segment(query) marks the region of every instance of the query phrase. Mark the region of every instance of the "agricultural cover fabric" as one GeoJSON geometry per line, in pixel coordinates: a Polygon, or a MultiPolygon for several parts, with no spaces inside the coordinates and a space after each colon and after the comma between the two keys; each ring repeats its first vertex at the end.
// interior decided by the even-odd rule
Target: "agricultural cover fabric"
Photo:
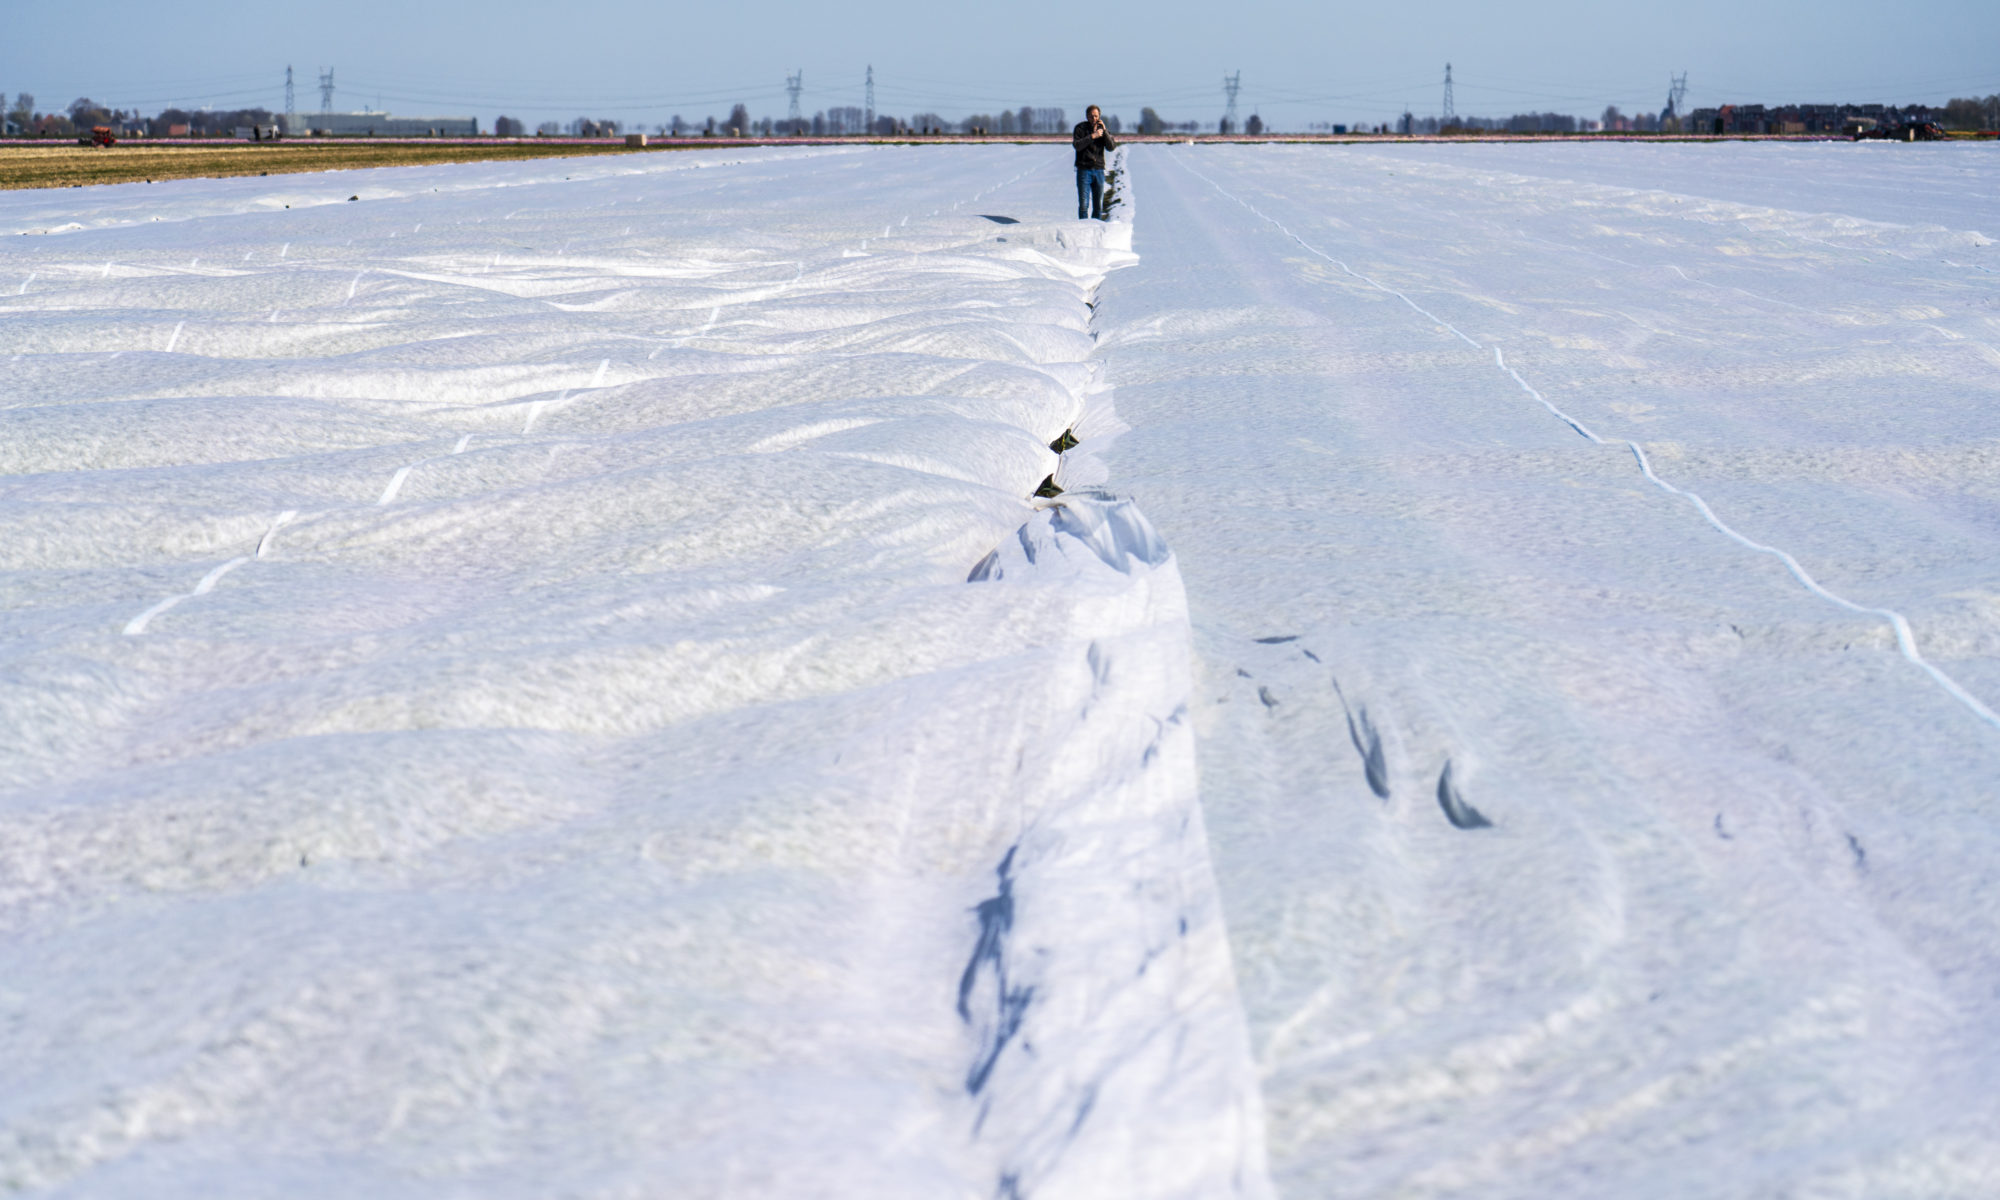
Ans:
{"type": "Polygon", "coordinates": [[[1119,426],[1094,355],[1088,303],[1108,273],[1131,264],[1129,225],[1071,224],[1061,160],[1012,148],[677,154],[121,187],[0,197],[0,530],[0,1189],[68,1196],[1259,1196],[1263,1186],[1257,1100],[1193,785],[1186,611],[1175,558],[1093,454],[1119,426]],[[1040,506],[1030,496],[1053,471],[1073,493],[1040,506]],[[1070,428],[1086,442],[1060,462],[1047,444],[1070,428]]]}
{"type": "Polygon", "coordinates": [[[11,240],[10,367],[7,421],[56,421],[9,477],[6,704],[27,738],[7,761],[0,1178],[53,1194],[266,1194],[281,1187],[428,1194],[1016,1195],[1985,1196],[1995,1193],[1996,767],[1993,161],[1980,146],[1227,147],[1128,149],[1126,201],[1110,231],[1058,221],[1068,188],[1038,150],[872,150],[438,169],[339,176],[317,217],[350,224],[385,203],[456,212],[441,264],[399,244],[430,225],[331,226],[316,247],[354,256],[286,275],[292,243],[252,228],[312,181],[260,181],[0,202],[0,227],[71,231],[11,240]],[[202,288],[332,285],[296,315],[207,291],[131,300],[114,238],[160,237],[202,288]],[[229,353],[227,340],[299,316],[292,352],[229,353]],[[1067,494],[1042,511],[1022,499],[1051,467],[1067,494]],[[1068,421],[1085,443],[1056,463],[1041,447],[1068,421]],[[124,330],[134,350],[87,340],[90,323],[124,330]]]}
{"type": "Polygon", "coordinates": [[[1149,516],[1184,573],[1197,656],[1192,715],[1203,812],[1263,1093],[1272,1181],[1282,1197],[1990,1197],[2000,1191],[2000,553],[2000,156],[1993,145],[1728,145],[1128,147],[1138,265],[1109,278],[1097,308],[1100,353],[1129,431],[1102,454],[1109,478],[1149,516]]]}

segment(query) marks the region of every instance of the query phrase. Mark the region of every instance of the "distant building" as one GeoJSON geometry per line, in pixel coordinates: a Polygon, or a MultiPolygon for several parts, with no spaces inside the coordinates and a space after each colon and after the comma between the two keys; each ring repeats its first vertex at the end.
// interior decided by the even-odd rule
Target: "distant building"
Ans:
{"type": "Polygon", "coordinates": [[[291,136],[302,136],[307,130],[332,136],[423,137],[428,136],[478,136],[478,118],[467,116],[398,116],[385,112],[296,113],[301,129],[291,136]]]}

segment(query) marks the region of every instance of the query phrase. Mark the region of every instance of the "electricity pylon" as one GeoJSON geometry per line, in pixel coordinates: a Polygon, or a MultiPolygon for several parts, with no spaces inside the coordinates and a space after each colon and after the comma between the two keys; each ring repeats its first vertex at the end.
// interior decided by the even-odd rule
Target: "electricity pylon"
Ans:
{"type": "Polygon", "coordinates": [[[801,98],[803,73],[801,68],[798,73],[787,77],[786,89],[789,97],[788,123],[794,133],[799,132],[802,121],[801,98]]]}
{"type": "Polygon", "coordinates": [[[329,68],[319,74],[319,89],[321,93],[321,113],[331,113],[335,88],[333,68],[329,68]]]}
{"type": "Polygon", "coordinates": [[[874,134],[875,112],[874,81],[871,63],[867,68],[865,86],[865,128],[864,132],[870,135],[874,134]]]}
{"type": "Polygon", "coordinates": [[[288,64],[286,71],[284,95],[285,99],[286,129],[287,136],[291,136],[297,128],[295,101],[293,67],[288,64]]]}
{"type": "Polygon", "coordinates": [[[1443,91],[1442,117],[1447,124],[1455,118],[1455,112],[1452,73],[1452,65],[1448,62],[1445,68],[1443,91]]]}
{"type": "Polygon", "coordinates": [[[1221,133],[1232,133],[1236,127],[1238,94],[1240,89],[1240,69],[1232,75],[1225,75],[1223,81],[1227,102],[1221,133]]]}

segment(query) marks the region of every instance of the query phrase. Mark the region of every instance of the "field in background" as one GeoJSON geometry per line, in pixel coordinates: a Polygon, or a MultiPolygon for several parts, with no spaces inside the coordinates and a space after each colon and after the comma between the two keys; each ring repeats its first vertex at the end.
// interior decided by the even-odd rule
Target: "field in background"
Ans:
{"type": "MultiPolygon", "coordinates": [[[[189,178],[212,178],[387,166],[530,159],[631,151],[622,138],[377,140],[356,138],[255,144],[232,141],[129,142],[107,149],[51,142],[0,142],[0,189],[65,187],[189,178]]],[[[1118,135],[1123,143],[1265,143],[1398,144],[1470,141],[1483,143],[1802,141],[1846,140],[1829,135],[1566,134],[1519,134],[1483,132],[1447,135],[1347,134],[1118,135]]],[[[985,135],[942,134],[871,137],[654,137],[645,149],[658,150],[764,146],[963,143],[998,144],[1067,143],[1067,135],[1027,134],[985,135]]]]}

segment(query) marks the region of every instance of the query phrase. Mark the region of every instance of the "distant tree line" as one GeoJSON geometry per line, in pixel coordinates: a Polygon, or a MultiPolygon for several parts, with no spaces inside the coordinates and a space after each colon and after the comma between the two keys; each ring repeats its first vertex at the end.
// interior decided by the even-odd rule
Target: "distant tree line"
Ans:
{"type": "MultiPolygon", "coordinates": [[[[906,118],[885,114],[870,116],[859,106],[836,106],[797,121],[752,117],[746,105],[738,103],[721,119],[711,115],[697,123],[678,114],[654,127],[659,134],[677,136],[894,136],[933,133],[1004,135],[1069,133],[1071,126],[1065,108],[1027,105],[995,114],[984,112],[953,121],[935,112],[921,112],[906,118]]],[[[0,92],[0,106],[5,112],[5,132],[10,136],[68,138],[84,134],[94,125],[110,125],[123,136],[168,137],[225,137],[244,127],[284,126],[284,117],[263,107],[226,110],[168,108],[152,117],[111,109],[87,98],[76,99],[63,113],[39,112],[32,94],[20,93],[10,101],[0,92]]],[[[579,116],[566,122],[544,120],[533,131],[536,136],[616,137],[624,128],[620,121],[579,116]]],[[[502,113],[492,125],[496,137],[523,137],[530,133],[526,122],[502,113]]],[[[1166,124],[1149,108],[1140,126],[1158,131],[1196,130],[1197,123],[1166,124]]],[[[1107,128],[1115,134],[1124,131],[1119,116],[1106,115],[1107,128]]]]}
{"type": "Polygon", "coordinates": [[[18,93],[5,107],[5,124],[9,133],[16,136],[48,138],[67,138],[101,125],[129,129],[146,123],[136,110],[128,113],[102,105],[86,97],[75,99],[64,112],[38,112],[33,93],[18,93]]]}
{"type": "MultiPolygon", "coordinates": [[[[1049,134],[1068,134],[1073,129],[1063,108],[1028,106],[1024,105],[1017,110],[1003,111],[997,114],[975,114],[962,120],[958,125],[963,132],[982,131],[989,135],[1049,134]]],[[[1107,128],[1111,128],[1115,117],[1107,117],[1107,128]]]]}
{"type": "Polygon", "coordinates": [[[1942,110],[1940,122],[1946,129],[1965,130],[2000,130],[2000,93],[1982,98],[1956,98],[1949,100],[1942,110]]]}
{"type": "Polygon", "coordinates": [[[63,112],[38,112],[33,94],[24,92],[16,95],[5,107],[6,130],[10,135],[31,138],[67,138],[85,135],[96,126],[108,126],[122,136],[227,136],[240,127],[261,126],[268,127],[278,123],[278,117],[264,107],[228,110],[187,110],[169,107],[152,117],[103,105],[87,97],[75,99],[63,112]]]}
{"type": "Polygon", "coordinates": [[[1172,133],[1195,133],[1200,131],[1202,124],[1198,121],[1173,122],[1164,120],[1152,107],[1146,107],[1141,110],[1140,122],[1136,130],[1143,135],[1160,135],[1172,133]]]}
{"type": "Polygon", "coordinates": [[[1407,113],[1396,127],[1396,132],[1418,135],[1479,131],[1501,131],[1515,133],[1576,133],[1582,124],[1574,115],[1549,112],[1517,114],[1502,118],[1490,118],[1471,116],[1455,116],[1448,119],[1436,117],[1415,117],[1407,113]]]}
{"type": "MultiPolygon", "coordinates": [[[[738,105],[726,121],[710,117],[699,127],[678,115],[657,127],[661,134],[680,136],[698,132],[704,135],[728,136],[739,130],[745,135],[837,137],[842,136],[895,136],[951,133],[996,135],[1067,134],[1073,128],[1063,107],[1027,106],[998,113],[978,113],[954,121],[934,112],[920,112],[905,118],[887,114],[876,114],[871,123],[865,110],[857,106],[835,106],[798,119],[750,118],[742,105],[738,105]]],[[[1115,133],[1122,129],[1118,116],[1106,116],[1107,127],[1115,133]]]]}
{"type": "Polygon", "coordinates": [[[1615,105],[1609,105],[1600,117],[1599,128],[1604,132],[1659,132],[1663,126],[1662,114],[1642,113],[1626,115],[1615,105]]]}

